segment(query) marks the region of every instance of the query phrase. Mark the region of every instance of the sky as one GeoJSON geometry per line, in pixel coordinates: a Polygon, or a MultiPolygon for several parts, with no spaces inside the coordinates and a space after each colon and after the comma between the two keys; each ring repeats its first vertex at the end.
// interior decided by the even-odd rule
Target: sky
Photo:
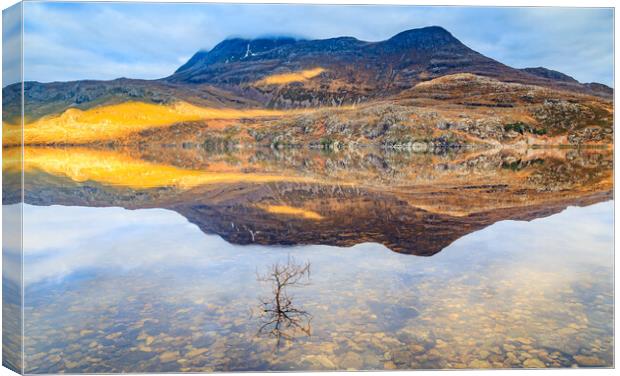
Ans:
{"type": "MultiPolygon", "coordinates": [[[[301,245],[286,247],[272,247],[260,245],[238,245],[229,243],[217,235],[203,233],[198,227],[176,212],[164,209],[148,209],[128,210],[117,207],[98,208],[54,205],[44,206],[23,205],[23,222],[24,234],[38,234],[24,237],[24,275],[26,283],[35,283],[47,278],[60,279],[69,275],[104,267],[121,273],[147,268],[151,270],[199,268],[200,273],[219,267],[236,266],[235,274],[245,269],[254,277],[256,271],[289,255],[316,261],[316,265],[349,265],[354,267],[349,270],[371,269],[392,272],[402,267],[409,272],[415,268],[435,265],[444,271],[451,270],[460,275],[465,268],[483,263],[489,263],[502,271],[502,277],[511,272],[518,281],[524,278],[517,271],[543,270],[539,277],[549,274],[547,265],[554,264],[555,271],[571,269],[564,277],[576,276],[592,267],[607,267],[613,264],[613,200],[581,208],[571,207],[556,215],[531,221],[500,221],[482,230],[464,236],[433,257],[418,257],[396,253],[377,243],[364,243],[345,248],[323,245],[301,245]]],[[[18,254],[20,246],[18,239],[10,239],[4,244],[9,257],[18,254]]],[[[11,273],[14,282],[20,276],[11,273]]]]}
{"type": "Polygon", "coordinates": [[[403,30],[433,25],[442,26],[471,48],[485,55],[516,68],[542,66],[568,74],[582,82],[599,82],[613,86],[613,10],[608,8],[507,8],[461,7],[295,5],[164,3],[81,3],[25,2],[24,7],[24,79],[44,82],[89,79],[111,79],[122,77],[153,79],[168,76],[200,49],[209,50],[222,40],[234,36],[251,38],[268,35],[289,35],[311,39],[350,36],[369,41],[384,40],[403,30]]]}

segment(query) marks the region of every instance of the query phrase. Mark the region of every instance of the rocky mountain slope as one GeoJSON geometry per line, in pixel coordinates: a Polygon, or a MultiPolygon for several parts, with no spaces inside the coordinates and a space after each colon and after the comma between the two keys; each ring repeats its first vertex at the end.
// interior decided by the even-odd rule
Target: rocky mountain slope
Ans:
{"type": "Polygon", "coordinates": [[[325,149],[336,149],[374,146],[421,151],[467,147],[493,147],[501,145],[522,146],[576,145],[583,144],[605,145],[613,143],[613,110],[611,102],[603,101],[598,97],[536,86],[502,82],[491,78],[467,74],[454,74],[419,83],[390,100],[378,100],[353,106],[330,107],[295,113],[284,112],[282,116],[209,121],[183,122],[164,128],[152,128],[133,134],[122,140],[121,144],[176,145],[203,145],[209,149],[260,146],[276,148],[306,147],[325,149]]]}

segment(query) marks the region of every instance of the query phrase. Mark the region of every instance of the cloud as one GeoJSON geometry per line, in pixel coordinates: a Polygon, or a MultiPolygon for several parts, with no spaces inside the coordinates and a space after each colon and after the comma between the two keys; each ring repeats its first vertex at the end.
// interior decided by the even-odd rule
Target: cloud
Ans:
{"type": "Polygon", "coordinates": [[[200,49],[209,49],[228,36],[256,37],[266,35],[291,35],[309,38],[324,38],[346,35],[372,41],[385,39],[403,30],[431,25],[443,26],[473,49],[514,67],[543,66],[569,74],[583,82],[597,81],[613,85],[613,9],[587,8],[505,8],[453,7],[296,5],[144,3],[59,3],[25,2],[25,75],[27,80],[48,81],[87,79],[108,79],[124,77],[155,79],[169,75],[186,59],[200,49]]]}

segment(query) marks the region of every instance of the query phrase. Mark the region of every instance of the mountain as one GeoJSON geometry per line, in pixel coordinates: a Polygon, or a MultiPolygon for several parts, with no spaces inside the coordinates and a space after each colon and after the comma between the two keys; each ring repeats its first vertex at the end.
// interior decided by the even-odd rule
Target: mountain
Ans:
{"type": "Polygon", "coordinates": [[[98,143],[139,144],[151,142],[214,145],[333,148],[367,146],[429,150],[448,147],[514,145],[608,145],[613,143],[613,89],[596,83],[583,84],[565,74],[542,67],[515,69],[472,50],[443,28],[433,26],[402,32],[384,41],[368,42],[349,37],[309,40],[281,37],[249,39],[236,38],[224,40],[209,51],[199,51],[170,76],[155,80],[118,79],[107,81],[90,80],[46,83],[24,82],[24,132],[14,124],[20,122],[22,87],[18,84],[3,88],[4,145],[20,144],[23,136],[26,144],[70,145],[98,143]]]}
{"type": "Polygon", "coordinates": [[[385,97],[413,87],[417,83],[450,74],[468,73],[500,79],[505,82],[514,82],[600,95],[607,95],[564,74],[543,68],[514,69],[470,49],[446,30],[437,26],[403,31],[389,39],[378,42],[364,42],[351,37],[344,37],[320,40],[297,40],[289,38],[263,39],[228,39],[218,44],[210,51],[200,51],[164,81],[178,83],[206,83],[227,88],[236,92],[255,98],[265,97],[271,106],[311,106],[314,102],[306,100],[318,98],[322,104],[337,103],[355,103],[372,98],[385,97]],[[295,88],[265,87],[257,83],[269,76],[314,69],[318,67],[323,69],[319,79],[319,86],[300,83],[295,88]]]}
{"type": "MultiPolygon", "coordinates": [[[[199,51],[170,76],[156,80],[135,80],[123,78],[109,81],[95,81],[91,80],[45,83],[25,82],[24,93],[26,119],[34,120],[49,114],[59,113],[71,107],[86,109],[96,106],[134,100],[156,103],[169,103],[180,100],[202,106],[223,107],[253,107],[262,106],[278,108],[310,107],[349,104],[393,97],[421,82],[452,74],[467,73],[494,78],[504,82],[512,82],[611,98],[614,90],[604,85],[595,83],[582,84],[562,73],[542,68],[515,69],[483,55],[466,46],[445,29],[436,26],[404,31],[384,41],[368,42],[351,37],[342,37],[319,40],[309,40],[280,37],[252,39],[237,38],[224,40],[209,51],[199,51]]],[[[3,101],[5,122],[18,119],[21,112],[20,98],[22,85],[15,84],[3,88],[3,101]]]]}

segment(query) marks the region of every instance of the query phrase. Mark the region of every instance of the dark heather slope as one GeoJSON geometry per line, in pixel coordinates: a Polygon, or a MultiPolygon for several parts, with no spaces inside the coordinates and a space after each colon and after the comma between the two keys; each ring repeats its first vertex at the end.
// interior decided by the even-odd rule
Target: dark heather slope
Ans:
{"type": "Polygon", "coordinates": [[[533,75],[540,77],[558,81],[573,83],[578,83],[578,81],[572,77],[563,73],[553,70],[542,67],[531,67],[529,68],[524,68],[520,70],[533,75]]]}
{"type": "Polygon", "coordinates": [[[566,83],[578,87],[586,87],[585,92],[591,94],[597,95],[598,96],[611,98],[613,95],[613,89],[603,84],[597,83],[586,83],[580,84],[577,80],[570,76],[560,72],[542,67],[537,67],[533,68],[524,68],[520,70],[533,75],[555,81],[561,83],[566,83]]]}

